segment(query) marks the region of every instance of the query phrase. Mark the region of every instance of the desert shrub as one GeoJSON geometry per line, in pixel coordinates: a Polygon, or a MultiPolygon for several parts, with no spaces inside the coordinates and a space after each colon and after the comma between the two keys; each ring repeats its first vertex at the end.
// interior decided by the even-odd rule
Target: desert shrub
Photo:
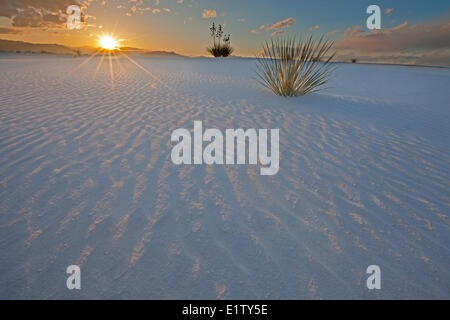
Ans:
{"type": "Polygon", "coordinates": [[[322,90],[324,85],[328,82],[335,67],[333,63],[335,52],[329,53],[334,43],[327,40],[325,40],[323,36],[317,41],[311,37],[298,41],[294,38],[280,38],[266,42],[263,46],[261,55],[257,57],[257,81],[278,95],[283,96],[299,96],[315,92],[322,90]]]}
{"type": "Polygon", "coordinates": [[[231,43],[231,36],[232,35],[228,34],[224,36],[224,32],[223,28],[220,24],[216,27],[214,22],[210,28],[210,34],[213,39],[213,45],[206,48],[208,52],[215,57],[227,57],[231,55],[234,50],[231,46],[230,41],[231,43]]]}
{"type": "Polygon", "coordinates": [[[216,44],[213,46],[211,46],[207,48],[207,51],[212,55],[215,57],[227,57],[231,55],[234,50],[229,44],[216,44]]]}

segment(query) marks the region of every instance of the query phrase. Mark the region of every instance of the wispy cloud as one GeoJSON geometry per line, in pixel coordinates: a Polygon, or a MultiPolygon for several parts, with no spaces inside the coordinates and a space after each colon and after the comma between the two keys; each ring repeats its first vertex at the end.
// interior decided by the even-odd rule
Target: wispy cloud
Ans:
{"type": "Polygon", "coordinates": [[[204,9],[202,13],[202,18],[205,19],[215,18],[217,15],[217,14],[216,10],[212,10],[204,9]]]}
{"type": "Polygon", "coordinates": [[[390,31],[394,31],[402,29],[408,26],[409,24],[406,20],[405,22],[397,26],[392,28],[390,31]]]}
{"type": "Polygon", "coordinates": [[[288,18],[277,22],[266,28],[266,30],[276,30],[288,28],[294,23],[296,22],[296,20],[292,18],[288,18]]]}
{"type": "Polygon", "coordinates": [[[24,32],[21,30],[16,29],[12,28],[0,27],[0,34],[20,34],[24,32]]]}
{"type": "Polygon", "coordinates": [[[37,1],[23,0],[13,0],[11,1],[0,1],[0,17],[11,18],[11,26],[22,27],[60,27],[64,25],[66,21],[65,16],[65,10],[70,5],[78,5],[82,7],[81,1],[75,0],[41,0],[37,1]]]}
{"type": "Polygon", "coordinates": [[[333,30],[326,33],[326,36],[330,36],[335,34],[340,31],[337,29],[335,30],[333,30]]]}
{"type": "Polygon", "coordinates": [[[296,21],[296,20],[292,18],[289,18],[282,20],[275,23],[271,24],[260,25],[258,29],[252,30],[250,32],[256,34],[263,30],[268,31],[272,31],[271,36],[272,37],[276,36],[276,35],[284,33],[286,29],[292,26],[296,21]]]}
{"type": "Polygon", "coordinates": [[[276,36],[277,35],[282,34],[286,31],[282,29],[283,30],[278,30],[272,33],[271,36],[272,37],[276,36]]]}
{"type": "Polygon", "coordinates": [[[385,12],[387,15],[391,15],[394,10],[394,8],[387,8],[386,10],[385,8],[385,12]]]}
{"type": "Polygon", "coordinates": [[[356,35],[360,34],[364,32],[362,24],[357,26],[351,27],[345,30],[344,31],[344,36],[348,38],[353,36],[356,35]]]}
{"type": "Polygon", "coordinates": [[[356,56],[363,56],[368,59],[371,58],[378,61],[387,57],[394,59],[400,60],[408,58],[409,60],[416,59],[419,63],[426,64],[430,61],[436,62],[436,59],[431,59],[434,55],[440,59],[446,65],[450,65],[450,22],[447,21],[443,22],[436,22],[424,24],[418,24],[410,25],[407,21],[390,29],[386,29],[369,31],[363,31],[362,26],[358,26],[347,29],[344,33],[344,39],[336,43],[336,47],[343,56],[351,53],[356,56]]]}

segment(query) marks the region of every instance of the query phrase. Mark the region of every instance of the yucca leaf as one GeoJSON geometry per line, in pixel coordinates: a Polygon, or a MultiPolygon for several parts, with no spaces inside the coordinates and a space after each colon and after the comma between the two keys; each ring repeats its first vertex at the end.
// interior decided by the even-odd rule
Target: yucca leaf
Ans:
{"type": "Polygon", "coordinates": [[[335,53],[328,54],[333,46],[333,42],[325,40],[323,36],[316,42],[311,36],[306,39],[297,41],[295,38],[286,39],[282,38],[263,43],[262,52],[257,61],[257,81],[264,86],[268,88],[278,95],[285,96],[299,96],[314,92],[320,91],[329,80],[335,68],[333,62],[335,53]]]}

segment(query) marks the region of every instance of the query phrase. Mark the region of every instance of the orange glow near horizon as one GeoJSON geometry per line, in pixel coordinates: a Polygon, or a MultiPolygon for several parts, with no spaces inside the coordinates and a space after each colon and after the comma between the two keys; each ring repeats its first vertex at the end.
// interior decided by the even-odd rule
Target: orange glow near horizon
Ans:
{"type": "Polygon", "coordinates": [[[125,58],[134,65],[151,76],[153,80],[165,86],[170,90],[174,90],[164,83],[155,75],[148,70],[124,52],[120,50],[120,43],[127,40],[121,39],[117,40],[113,35],[109,34],[103,34],[98,37],[98,46],[95,51],[88,57],[68,73],[71,74],[76,71],[96,57],[97,55],[101,54],[101,57],[96,68],[93,78],[95,78],[101,67],[106,56],[108,59],[109,71],[111,83],[111,88],[114,89],[114,82],[115,78],[114,65],[115,63],[121,70],[125,70],[120,61],[120,56],[125,58]]]}
{"type": "Polygon", "coordinates": [[[102,35],[99,39],[98,43],[101,48],[108,50],[116,50],[120,49],[119,43],[113,36],[109,35],[102,35]]]}

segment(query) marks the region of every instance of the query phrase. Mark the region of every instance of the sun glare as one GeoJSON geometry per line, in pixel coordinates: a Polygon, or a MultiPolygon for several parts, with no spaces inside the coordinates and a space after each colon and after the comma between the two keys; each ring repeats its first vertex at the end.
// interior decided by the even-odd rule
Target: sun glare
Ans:
{"type": "Polygon", "coordinates": [[[118,41],[113,37],[109,35],[103,35],[99,40],[99,44],[103,49],[110,50],[115,50],[119,49],[118,41]]]}

